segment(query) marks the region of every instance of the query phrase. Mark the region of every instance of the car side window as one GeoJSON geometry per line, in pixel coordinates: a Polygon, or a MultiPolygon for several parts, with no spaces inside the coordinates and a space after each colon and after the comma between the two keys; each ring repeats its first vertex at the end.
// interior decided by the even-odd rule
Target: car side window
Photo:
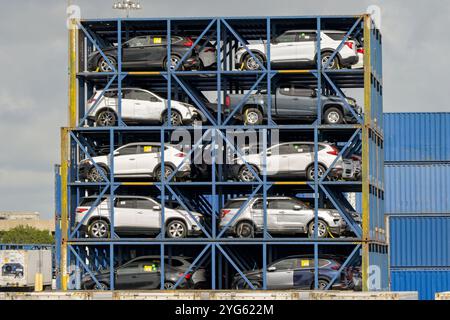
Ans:
{"type": "Polygon", "coordinates": [[[185,264],[181,261],[177,259],[165,259],[165,264],[168,265],[172,266],[173,267],[180,267],[184,265],[185,264]]]}
{"type": "Polygon", "coordinates": [[[292,91],[292,95],[296,96],[307,97],[311,97],[312,95],[312,91],[311,89],[303,88],[294,88],[292,91]]]}
{"type": "Polygon", "coordinates": [[[117,98],[118,96],[118,91],[116,90],[111,90],[109,91],[105,91],[103,95],[104,97],[109,98],[117,98]]]}
{"type": "Polygon", "coordinates": [[[118,208],[135,209],[136,207],[136,199],[126,198],[118,198],[116,202],[115,207],[118,208]]]}
{"type": "Polygon", "coordinates": [[[263,208],[263,200],[258,200],[254,203],[253,208],[253,209],[258,210],[262,210],[263,208]]]}
{"type": "Polygon", "coordinates": [[[295,153],[310,153],[314,151],[314,147],[313,145],[305,144],[293,144],[293,148],[295,153]]]}
{"type": "Polygon", "coordinates": [[[146,101],[150,101],[153,96],[147,92],[139,90],[131,90],[126,94],[125,98],[128,99],[146,101]]]}
{"type": "Polygon", "coordinates": [[[292,210],[296,204],[291,201],[292,200],[284,199],[276,199],[274,200],[270,200],[269,203],[268,207],[269,209],[286,210],[292,210]]]}
{"type": "Polygon", "coordinates": [[[140,209],[145,209],[152,210],[154,206],[155,206],[159,205],[148,199],[136,199],[137,208],[140,209]]]}
{"type": "Polygon", "coordinates": [[[314,259],[308,258],[297,258],[295,264],[295,269],[305,269],[314,268],[314,259]]]}
{"type": "Polygon", "coordinates": [[[136,154],[136,146],[127,146],[129,147],[125,147],[117,151],[119,153],[116,155],[120,156],[134,154],[136,154]]]}
{"type": "Polygon", "coordinates": [[[132,39],[127,42],[127,45],[129,48],[138,47],[148,46],[149,44],[149,37],[143,36],[141,37],[137,37],[132,39]]]}
{"type": "Polygon", "coordinates": [[[282,155],[291,154],[295,152],[295,151],[290,144],[283,144],[274,147],[270,149],[272,155],[282,155]]]}
{"type": "Polygon", "coordinates": [[[145,261],[140,264],[141,267],[143,272],[159,272],[160,270],[160,260],[158,259],[153,259],[151,260],[145,261]]]}
{"type": "Polygon", "coordinates": [[[138,154],[153,153],[159,153],[161,152],[161,148],[160,146],[146,145],[139,145],[137,151],[138,154]]]}
{"type": "Polygon", "coordinates": [[[140,262],[138,261],[134,261],[136,262],[132,262],[126,265],[125,265],[119,269],[125,270],[123,269],[129,269],[138,268],[140,264],[140,262]]]}
{"type": "Polygon", "coordinates": [[[281,95],[290,96],[292,95],[291,89],[292,90],[290,87],[281,87],[279,90],[279,92],[281,95]]]}
{"type": "Polygon", "coordinates": [[[277,262],[271,266],[275,267],[278,270],[290,270],[294,269],[295,265],[296,259],[288,259],[277,262]]]}
{"type": "Polygon", "coordinates": [[[167,42],[167,40],[165,36],[151,36],[149,41],[151,45],[157,45],[155,46],[161,45],[165,45],[167,42]]]}
{"type": "Polygon", "coordinates": [[[298,35],[298,41],[301,42],[306,42],[315,41],[316,39],[316,33],[314,32],[300,32],[298,35]]]}
{"type": "Polygon", "coordinates": [[[296,40],[296,34],[293,32],[288,32],[279,36],[276,40],[278,43],[295,42],[296,40]]]}

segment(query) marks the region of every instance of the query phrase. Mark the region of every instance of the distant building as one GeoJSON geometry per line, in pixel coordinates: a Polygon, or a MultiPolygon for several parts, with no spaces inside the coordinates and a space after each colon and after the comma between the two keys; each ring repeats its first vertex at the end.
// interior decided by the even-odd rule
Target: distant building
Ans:
{"type": "Polygon", "coordinates": [[[0,211],[0,231],[7,231],[19,226],[29,226],[35,228],[39,230],[47,230],[51,233],[54,233],[55,229],[55,224],[53,220],[40,220],[40,212],[29,212],[25,211],[21,212],[9,211],[0,211]]]}

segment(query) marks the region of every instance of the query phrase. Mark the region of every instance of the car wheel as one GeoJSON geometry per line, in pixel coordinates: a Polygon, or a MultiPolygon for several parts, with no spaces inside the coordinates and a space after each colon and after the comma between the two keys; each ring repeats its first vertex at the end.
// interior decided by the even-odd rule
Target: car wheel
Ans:
{"type": "MultiPolygon", "coordinates": [[[[323,52],[321,58],[322,67],[323,69],[330,59],[333,53],[329,52],[323,52]]],[[[335,70],[340,68],[339,60],[337,56],[336,55],[330,63],[328,68],[330,69],[334,69],[335,70]]]]}
{"type": "Polygon", "coordinates": [[[236,235],[240,238],[254,238],[254,226],[249,222],[240,222],[236,227],[236,235]]]}
{"type": "Polygon", "coordinates": [[[108,284],[107,284],[103,282],[99,282],[99,284],[98,286],[95,282],[93,285],[91,289],[94,290],[108,290],[109,288],[108,284]]]}
{"type": "MultiPolygon", "coordinates": [[[[181,58],[176,55],[171,55],[170,60],[170,69],[174,71],[177,65],[181,59],[181,58]]],[[[167,59],[165,59],[163,69],[167,71],[167,59]]],[[[180,67],[180,70],[184,70],[184,66],[182,64],[180,67]]]]}
{"type": "MultiPolygon", "coordinates": [[[[255,290],[261,289],[262,287],[261,283],[256,281],[251,281],[250,279],[250,281],[253,286],[255,290]]],[[[244,288],[244,289],[248,289],[250,290],[252,289],[248,283],[246,282],[245,281],[244,288]]]]}
{"type": "MultiPolygon", "coordinates": [[[[244,69],[250,71],[254,71],[261,70],[262,68],[258,62],[249,54],[248,54],[244,60],[244,69]]],[[[261,54],[255,53],[253,53],[256,58],[262,63],[264,63],[264,60],[261,54]]]]}
{"type": "MultiPolygon", "coordinates": [[[[111,67],[103,57],[101,57],[98,63],[98,67],[99,71],[104,72],[113,72],[113,70],[111,67]]],[[[115,67],[117,66],[116,61],[115,59],[111,57],[107,57],[110,61],[113,66],[115,67]]]]}
{"type": "Polygon", "coordinates": [[[115,126],[117,118],[115,112],[111,110],[105,110],[103,111],[102,111],[97,114],[96,121],[97,126],[102,127],[108,127],[115,126]]]}
{"type": "Polygon", "coordinates": [[[176,284],[170,281],[165,281],[164,284],[164,289],[167,290],[174,290],[175,285],[176,284]]]}
{"type": "Polygon", "coordinates": [[[109,238],[109,223],[103,220],[94,220],[89,224],[88,231],[89,237],[94,238],[109,238]]]}
{"type": "MultiPolygon", "coordinates": [[[[181,114],[177,111],[175,110],[171,110],[171,113],[170,122],[172,126],[181,126],[183,121],[181,114]]],[[[164,125],[167,125],[169,122],[168,116],[168,112],[166,112],[163,117],[163,121],[164,125]]]]}
{"type": "MultiPolygon", "coordinates": [[[[318,222],[318,238],[325,238],[327,237],[329,232],[328,229],[328,224],[324,221],[319,219],[318,222]]],[[[309,238],[313,238],[314,236],[314,221],[311,221],[308,227],[308,234],[309,238]]]]}
{"type": "MultiPolygon", "coordinates": [[[[165,165],[164,172],[164,178],[166,179],[170,177],[174,171],[173,168],[167,165],[165,165]]],[[[162,168],[161,166],[155,171],[154,176],[156,181],[162,181],[162,168]]]]}
{"type": "MultiPolygon", "coordinates": [[[[306,172],[306,177],[308,181],[314,181],[314,172],[315,172],[314,168],[314,164],[313,164],[309,166],[306,172]]],[[[326,169],[323,165],[319,164],[318,165],[318,179],[319,179],[325,174],[326,170],[326,169]]]]}
{"type": "Polygon", "coordinates": [[[167,224],[166,229],[166,233],[168,238],[186,238],[187,234],[187,230],[186,226],[183,221],[177,220],[172,220],[171,222],[167,224]]]}
{"type": "MultiPolygon", "coordinates": [[[[91,182],[104,182],[105,180],[97,168],[93,166],[89,171],[87,175],[87,180],[91,182]]],[[[100,169],[107,178],[108,173],[106,169],[100,166],[100,169]]]]}
{"type": "MultiPolygon", "coordinates": [[[[243,165],[239,171],[238,177],[239,181],[244,182],[253,182],[257,180],[257,178],[249,168],[245,165],[243,165]]],[[[258,171],[256,167],[255,166],[251,166],[254,170],[252,171],[255,171],[258,175],[258,171]]]]}
{"type": "Polygon", "coordinates": [[[244,113],[243,119],[245,125],[261,125],[263,121],[263,115],[261,111],[259,109],[255,108],[247,108],[244,113]]]}
{"type": "Polygon", "coordinates": [[[343,115],[342,111],[339,108],[333,107],[329,108],[324,112],[324,123],[327,124],[342,124],[343,122],[343,115]]]}
{"type": "MultiPolygon", "coordinates": [[[[325,290],[329,283],[329,281],[325,279],[319,279],[318,282],[318,290],[325,290]]],[[[313,286],[314,288],[314,283],[313,286]]]]}

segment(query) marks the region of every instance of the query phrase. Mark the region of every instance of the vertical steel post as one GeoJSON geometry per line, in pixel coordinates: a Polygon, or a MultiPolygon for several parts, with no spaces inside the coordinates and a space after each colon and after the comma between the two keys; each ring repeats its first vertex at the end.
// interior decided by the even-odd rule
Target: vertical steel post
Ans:
{"type": "Polygon", "coordinates": [[[78,33],[78,29],[77,25],[78,21],[75,19],[71,19],[69,27],[69,46],[68,44],[69,52],[69,64],[69,112],[68,116],[69,122],[69,127],[73,128],[76,127],[77,111],[77,81],[76,77],[77,69],[77,60],[76,62],[77,55],[76,51],[77,45],[78,33]]]}
{"type": "Polygon", "coordinates": [[[61,277],[61,281],[60,286],[62,290],[67,290],[68,271],[67,269],[68,249],[67,249],[69,214],[68,209],[69,205],[68,200],[68,168],[69,164],[68,135],[68,128],[62,128],[61,131],[61,224],[60,222],[61,230],[61,244],[60,242],[61,250],[60,269],[61,277]]]}
{"type": "Polygon", "coordinates": [[[372,74],[371,57],[371,18],[369,14],[364,15],[364,124],[362,130],[362,232],[363,236],[362,251],[362,267],[363,291],[368,291],[368,286],[369,250],[370,226],[370,174],[369,170],[370,166],[370,140],[371,112],[371,78],[372,74]]]}

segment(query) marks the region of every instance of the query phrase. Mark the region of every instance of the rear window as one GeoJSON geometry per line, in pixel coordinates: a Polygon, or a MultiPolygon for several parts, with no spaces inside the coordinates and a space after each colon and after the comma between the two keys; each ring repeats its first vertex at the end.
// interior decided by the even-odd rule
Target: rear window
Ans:
{"type": "Polygon", "coordinates": [[[242,207],[244,205],[245,201],[246,200],[233,200],[226,203],[225,208],[230,209],[238,209],[242,207]]]}
{"type": "MultiPolygon", "coordinates": [[[[80,205],[80,206],[85,207],[89,207],[93,206],[94,202],[98,199],[94,197],[90,198],[85,198],[81,200],[80,205]]],[[[106,199],[107,198],[102,198],[100,202],[98,203],[100,203],[106,199]]]]}
{"type": "Polygon", "coordinates": [[[345,33],[327,33],[325,34],[333,40],[338,41],[342,41],[344,39],[345,35],[345,33]]]}

